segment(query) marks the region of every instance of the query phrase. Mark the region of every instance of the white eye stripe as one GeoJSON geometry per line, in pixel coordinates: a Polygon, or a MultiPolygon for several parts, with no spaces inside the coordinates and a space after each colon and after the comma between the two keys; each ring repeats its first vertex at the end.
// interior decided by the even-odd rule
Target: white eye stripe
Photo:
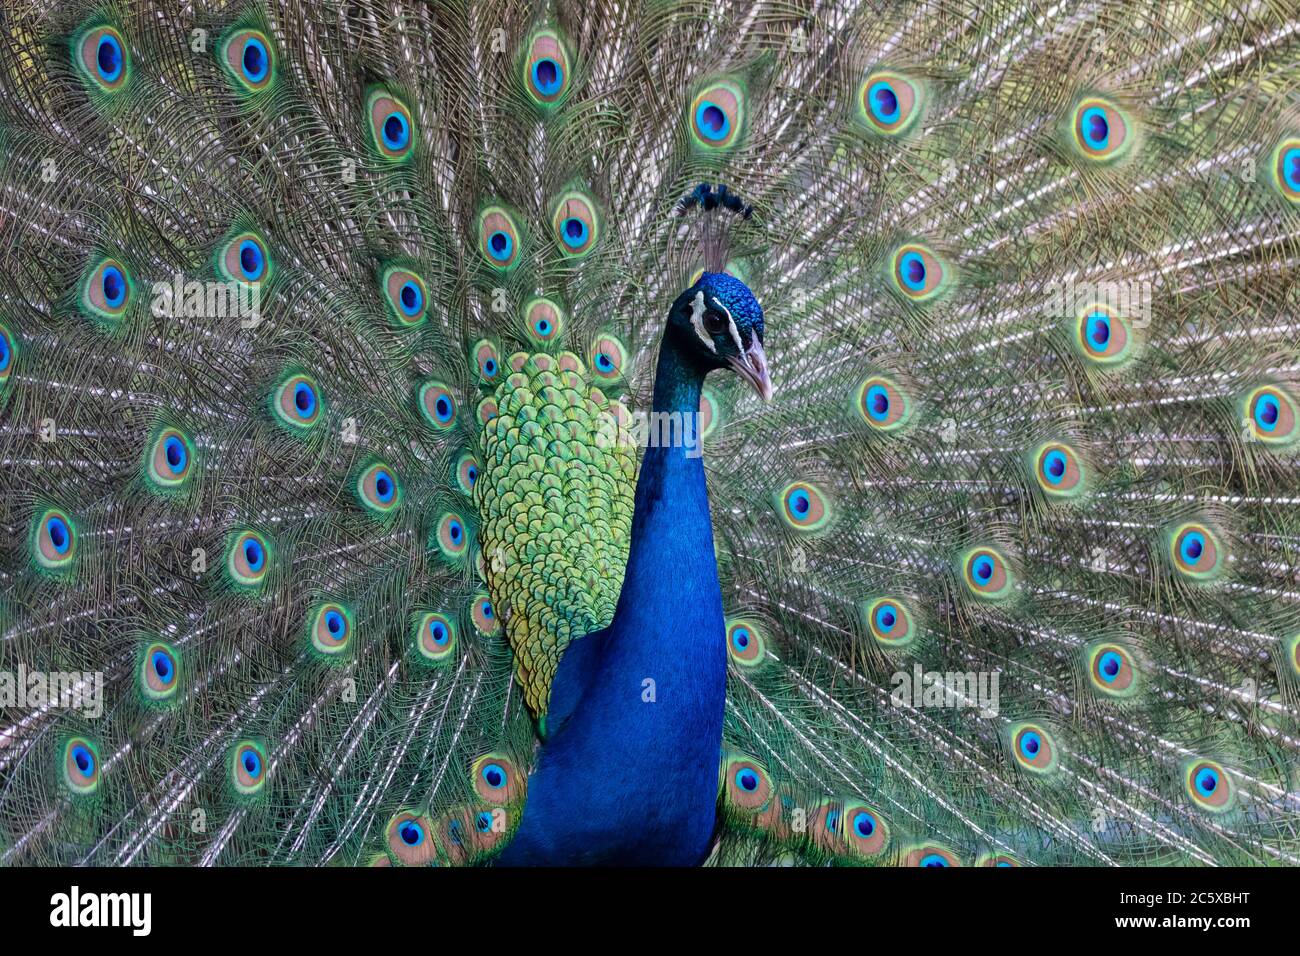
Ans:
{"type": "Polygon", "coordinates": [[[730,335],[736,346],[738,352],[742,354],[745,350],[735,322],[726,306],[719,302],[718,304],[726,316],[728,321],[730,335]]]}
{"type": "Polygon", "coordinates": [[[716,347],[704,328],[702,322],[705,307],[703,291],[698,291],[692,302],[692,313],[691,322],[697,335],[710,351],[716,353],[716,347]]]}

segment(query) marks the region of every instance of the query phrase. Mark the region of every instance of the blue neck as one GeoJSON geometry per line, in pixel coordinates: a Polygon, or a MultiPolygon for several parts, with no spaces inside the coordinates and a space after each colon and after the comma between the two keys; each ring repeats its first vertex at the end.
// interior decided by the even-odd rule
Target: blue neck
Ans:
{"type": "MultiPolygon", "coordinates": [[[[613,621],[608,628],[575,641],[566,651],[552,689],[550,714],[558,724],[531,779],[523,823],[501,861],[508,864],[548,863],[699,864],[707,854],[714,827],[727,668],[723,614],[704,469],[697,443],[691,450],[678,442],[645,449],[637,485],[628,564],[613,621]]],[[[705,370],[691,361],[669,326],[661,348],[652,405],[655,412],[697,415],[705,370]]]]}

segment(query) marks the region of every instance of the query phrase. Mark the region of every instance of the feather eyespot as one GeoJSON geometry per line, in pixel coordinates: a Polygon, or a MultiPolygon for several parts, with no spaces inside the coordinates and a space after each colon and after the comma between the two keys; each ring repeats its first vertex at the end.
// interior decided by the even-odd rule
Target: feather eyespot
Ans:
{"type": "Polygon", "coordinates": [[[552,217],[552,224],[555,236],[561,250],[566,256],[581,257],[591,252],[599,237],[600,228],[595,206],[591,199],[581,192],[573,191],[562,196],[555,205],[552,217]]]}
{"type": "Polygon", "coordinates": [[[155,642],[145,645],[140,661],[138,671],[141,691],[149,703],[160,704],[172,700],[175,696],[179,687],[179,656],[176,650],[165,643],[155,642]]]}
{"type": "Polygon", "coordinates": [[[440,519],[436,528],[436,543],[442,555],[450,561],[455,562],[464,557],[469,543],[469,536],[464,523],[459,515],[452,513],[446,513],[440,519]]]}
{"type": "Polygon", "coordinates": [[[101,769],[98,750],[95,744],[85,737],[72,737],[66,741],[62,749],[62,778],[67,787],[76,795],[83,796],[93,793],[98,789],[101,769]]]}
{"type": "Polygon", "coordinates": [[[1042,445],[1033,456],[1033,472],[1039,486],[1048,496],[1055,498],[1075,497],[1084,491],[1084,473],[1079,456],[1071,447],[1059,442],[1053,442],[1042,445]]]}
{"type": "Polygon", "coordinates": [[[457,487],[462,493],[472,496],[474,487],[479,476],[480,468],[478,460],[472,453],[467,452],[462,454],[457,463],[455,473],[457,487]]]}
{"type": "Polygon", "coordinates": [[[896,431],[907,424],[911,416],[911,403],[908,395],[894,380],[882,375],[870,375],[858,386],[855,406],[864,421],[875,430],[886,432],[896,431]]]}
{"type": "Polygon", "coordinates": [[[1217,536],[1208,526],[1198,522],[1189,522],[1176,527],[1169,535],[1170,556],[1174,567],[1181,575],[1195,580],[1206,581],[1216,578],[1222,570],[1224,555],[1217,536]]]}
{"type": "Polygon", "coordinates": [[[1045,774],[1055,770],[1058,764],[1057,751],[1052,737],[1041,725],[1033,723],[1023,723],[1010,728],[1009,735],[1011,740],[1013,757],[1020,766],[1035,773],[1045,774]]]}
{"type": "Polygon", "coordinates": [[[226,280],[253,286],[260,286],[268,282],[274,269],[264,239],[254,232],[246,231],[234,235],[222,248],[217,257],[218,270],[226,280]]]}
{"type": "Polygon", "coordinates": [[[951,849],[935,843],[926,843],[911,848],[904,856],[902,865],[906,867],[939,868],[959,867],[961,865],[958,857],[951,849]]]}
{"type": "Polygon", "coordinates": [[[262,745],[253,740],[245,740],[238,743],[232,748],[230,760],[230,777],[231,783],[238,794],[245,797],[254,796],[262,790],[266,782],[267,766],[266,752],[262,745]]]}
{"type": "Polygon", "coordinates": [[[963,579],[971,593],[982,599],[994,600],[1006,597],[1011,593],[1014,587],[1014,579],[1003,556],[991,547],[978,547],[966,552],[961,561],[963,579]]]}
{"type": "Polygon", "coordinates": [[[540,297],[529,300],[524,309],[524,324],[527,335],[537,344],[549,344],[560,338],[564,327],[564,319],[563,310],[551,299],[540,297]]]}
{"type": "Polygon", "coordinates": [[[147,454],[147,474],[153,487],[160,492],[174,491],[182,487],[192,474],[194,456],[193,447],[185,434],[176,428],[165,427],[157,432],[147,454]]]}
{"type": "Polygon", "coordinates": [[[11,375],[17,359],[17,343],[9,329],[0,324],[0,388],[6,383],[11,375]]]}
{"type": "Polygon", "coordinates": [[[722,793],[727,803],[734,809],[751,814],[756,813],[767,807],[773,795],[773,788],[769,774],[759,762],[745,755],[728,753],[722,765],[721,770],[722,793]]]}
{"type": "Polygon", "coordinates": [[[1094,303],[1082,310],[1077,317],[1075,342],[1084,357],[1097,364],[1111,366],[1120,364],[1130,358],[1133,352],[1134,336],[1128,320],[1115,310],[1106,305],[1094,303]]]}
{"type": "Polygon", "coordinates": [[[450,429],[456,421],[456,405],[455,400],[447,386],[441,382],[431,381],[422,384],[419,390],[419,407],[427,422],[436,430],[443,431],[450,429]]]}
{"type": "Polygon", "coordinates": [[[1138,690],[1137,675],[1132,654],[1127,648],[1112,642],[1101,642],[1086,649],[1086,665],[1091,686],[1097,691],[1109,697],[1122,698],[1132,696],[1138,690]]]}
{"type": "Polygon", "coordinates": [[[725,149],[735,144],[743,127],[745,115],[745,98],[743,90],[738,84],[728,81],[717,81],[706,86],[691,101],[688,118],[693,139],[696,144],[707,149],[725,149]]]}
{"type": "Polygon", "coordinates": [[[624,375],[627,362],[627,349],[621,340],[612,334],[606,333],[598,336],[592,343],[589,353],[589,360],[592,371],[599,379],[614,380],[624,375]]]}
{"type": "Polygon", "coordinates": [[[500,623],[493,604],[489,596],[485,594],[479,594],[474,600],[471,607],[471,616],[476,627],[480,633],[490,636],[498,632],[500,623]]]}
{"type": "Polygon", "coordinates": [[[832,516],[832,510],[827,499],[820,489],[811,483],[804,481],[796,481],[786,486],[777,496],[778,512],[786,524],[793,529],[806,532],[821,530],[829,524],[832,516]]]}
{"type": "Polygon", "coordinates": [[[890,833],[887,821],[875,808],[860,803],[850,802],[845,805],[843,812],[844,834],[850,851],[859,856],[876,857],[885,852],[889,845],[890,833]]]}
{"type": "Polygon", "coordinates": [[[224,45],[221,57],[225,69],[243,90],[254,93],[264,90],[271,84],[274,72],[274,62],[273,47],[268,37],[262,32],[251,29],[242,29],[231,35],[224,45]]]}
{"type": "Polygon", "coordinates": [[[866,602],[861,606],[863,618],[873,638],[882,645],[889,648],[903,647],[915,639],[915,628],[912,615],[908,607],[900,600],[890,597],[883,597],[866,602]]]}
{"type": "Polygon", "coordinates": [[[490,383],[495,382],[501,374],[501,363],[497,347],[491,340],[483,339],[474,344],[472,351],[474,370],[483,381],[490,383]]]}
{"type": "Polygon", "coordinates": [[[765,641],[761,631],[754,623],[747,620],[736,620],[728,623],[726,632],[728,653],[731,660],[741,666],[752,667],[762,663],[765,657],[765,641]]]}
{"type": "Polygon", "coordinates": [[[993,854],[982,856],[976,864],[980,867],[1009,868],[1018,868],[1022,865],[1019,860],[1012,856],[1007,854],[993,854]]]}
{"type": "Polygon", "coordinates": [[[1071,127],[1074,145],[1086,158],[1098,162],[1111,162],[1120,158],[1128,152],[1132,142],[1132,126],[1125,114],[1117,105],[1101,98],[1089,97],[1078,103],[1072,113],[1071,127]]]}
{"type": "Polygon", "coordinates": [[[1232,779],[1220,763],[1207,759],[1198,759],[1186,764],[1184,772],[1184,786],[1186,792],[1196,806],[1209,812],[1218,813],[1231,809],[1235,800],[1235,789],[1232,779]]]}
{"type": "Polygon", "coordinates": [[[1264,385],[1247,392],[1242,403],[1243,417],[1252,436],[1260,441],[1271,445],[1282,446],[1294,443],[1300,434],[1300,430],[1297,426],[1297,410],[1295,401],[1285,390],[1273,385],[1264,385]]]}
{"type": "Polygon", "coordinates": [[[327,657],[337,657],[346,651],[351,640],[354,625],[352,612],[342,604],[334,602],[328,602],[319,605],[309,619],[308,634],[311,646],[318,654],[327,657]]]}
{"type": "Polygon", "coordinates": [[[121,319],[133,298],[134,282],[126,267],[117,259],[107,258],[100,261],[87,275],[81,290],[81,305],[95,318],[113,323],[121,319]]]}
{"type": "Polygon", "coordinates": [[[1282,642],[1282,650],[1283,656],[1287,664],[1295,675],[1300,676],[1300,632],[1287,639],[1282,642]]]}
{"type": "Polygon", "coordinates": [[[45,511],[36,519],[33,528],[33,549],[37,564],[48,571],[60,571],[70,567],[76,555],[78,543],[77,531],[73,522],[63,510],[51,508],[45,511]]]}
{"type": "Polygon", "coordinates": [[[277,420],[294,431],[304,431],[311,428],[320,420],[325,405],[318,383],[307,373],[294,373],[285,378],[273,393],[271,406],[277,420]]]}
{"type": "Polygon", "coordinates": [[[699,433],[701,439],[707,439],[715,432],[721,421],[721,407],[715,393],[707,387],[702,389],[699,410],[699,433]]]}
{"type": "Polygon", "coordinates": [[[503,805],[517,802],[524,794],[526,786],[526,776],[519,770],[511,759],[500,753],[490,753],[475,759],[470,769],[476,792],[481,799],[490,804],[503,805]]]}
{"type": "Polygon", "coordinates": [[[403,495],[402,488],[394,470],[382,462],[375,462],[360,472],[355,483],[355,490],[359,503],[367,510],[375,514],[389,514],[401,503],[403,495]]]}
{"type": "Polygon", "coordinates": [[[528,41],[522,69],[524,85],[532,102],[543,109],[547,109],[557,104],[567,93],[570,83],[570,63],[565,43],[555,31],[542,29],[535,32],[528,41]]]}
{"type": "Polygon", "coordinates": [[[397,163],[408,161],[412,157],[416,140],[416,131],[411,112],[404,103],[385,89],[379,88],[371,91],[368,96],[366,113],[368,117],[371,143],[377,154],[386,161],[397,163]]]}
{"type": "Polygon", "coordinates": [[[520,232],[511,214],[505,209],[499,206],[489,206],[479,214],[479,243],[480,251],[489,266],[502,271],[507,271],[517,264],[520,251],[520,232]]]}
{"type": "Polygon", "coordinates": [[[1300,202],[1300,138],[1290,137],[1281,142],[1274,151],[1272,164],[1272,177],[1274,185],[1285,198],[1292,202],[1300,202]]]}
{"type": "Polygon", "coordinates": [[[917,303],[931,301],[947,290],[952,280],[951,271],[937,253],[922,243],[908,243],[899,247],[893,254],[891,272],[894,288],[908,300],[917,303]]]}
{"type": "Polygon", "coordinates": [[[75,60],[82,75],[98,89],[110,93],[122,89],[130,76],[131,64],[129,52],[121,33],[112,26],[100,25],[85,29],[74,42],[75,60]]]}
{"type": "Polygon", "coordinates": [[[426,285],[422,277],[412,271],[397,267],[390,267],[384,271],[382,283],[385,299],[392,321],[400,328],[414,327],[424,321],[427,315],[428,298],[426,285]]]}
{"type": "Polygon", "coordinates": [[[859,87],[859,115],[870,130],[888,136],[897,136],[909,130],[920,115],[924,100],[923,91],[917,83],[895,72],[881,71],[869,75],[859,87]]]}
{"type": "Polygon", "coordinates": [[[227,556],[226,567],[232,581],[236,586],[245,589],[258,589],[263,584],[271,563],[271,552],[267,540],[255,531],[245,530],[231,535],[227,556]]]}
{"type": "Polygon", "coordinates": [[[422,659],[433,664],[442,664],[449,660],[454,652],[456,644],[456,631],[454,623],[447,615],[435,612],[426,612],[420,618],[417,624],[415,635],[415,647],[422,659]]]}
{"type": "Polygon", "coordinates": [[[438,847],[433,835],[434,828],[432,823],[426,816],[410,811],[401,811],[391,818],[387,827],[387,846],[396,862],[408,866],[431,866],[436,860],[438,847]]]}

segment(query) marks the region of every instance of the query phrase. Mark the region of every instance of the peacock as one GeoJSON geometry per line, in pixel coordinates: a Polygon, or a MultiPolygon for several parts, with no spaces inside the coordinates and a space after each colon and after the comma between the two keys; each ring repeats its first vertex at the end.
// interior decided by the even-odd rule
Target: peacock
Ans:
{"type": "Polygon", "coordinates": [[[0,49],[0,859],[5,865],[198,866],[348,865],[923,866],[1294,865],[1300,862],[1300,13],[1289,0],[1197,0],[1165,5],[1096,0],[195,0],[61,0],[6,4],[0,49]]]}

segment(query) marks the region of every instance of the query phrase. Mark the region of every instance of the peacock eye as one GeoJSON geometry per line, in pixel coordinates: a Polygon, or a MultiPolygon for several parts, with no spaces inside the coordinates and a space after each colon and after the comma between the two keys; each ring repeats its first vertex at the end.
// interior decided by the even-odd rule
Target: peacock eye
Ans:
{"type": "Polygon", "coordinates": [[[726,327],[727,321],[725,317],[719,312],[715,310],[710,310],[705,313],[704,320],[704,326],[709,333],[714,335],[722,333],[726,327]]]}

